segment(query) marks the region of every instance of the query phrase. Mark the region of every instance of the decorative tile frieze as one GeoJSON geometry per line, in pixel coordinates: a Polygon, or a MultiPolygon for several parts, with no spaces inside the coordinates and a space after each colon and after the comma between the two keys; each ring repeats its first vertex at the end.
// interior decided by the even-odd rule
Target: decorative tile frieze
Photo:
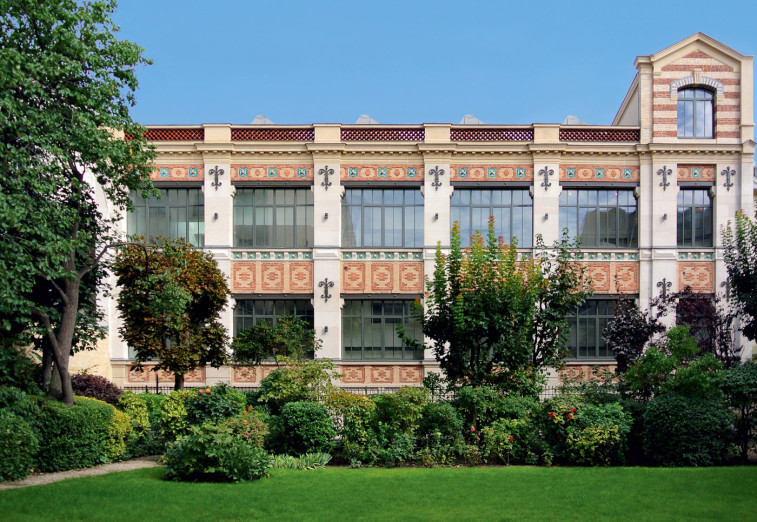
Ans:
{"type": "Polygon", "coordinates": [[[678,252],[678,259],[682,261],[690,260],[693,261],[710,261],[714,260],[714,252],[710,251],[706,252],[678,252]]]}
{"type": "Polygon", "coordinates": [[[340,168],[340,179],[345,180],[355,180],[398,181],[421,181],[424,177],[424,170],[423,165],[388,165],[363,164],[359,165],[342,165],[340,168]]]}
{"type": "Polygon", "coordinates": [[[601,261],[607,261],[611,260],[618,261],[638,261],[639,257],[637,252],[600,252],[592,251],[590,252],[579,252],[572,255],[572,259],[578,260],[601,261]]]}
{"type": "Polygon", "coordinates": [[[714,181],[716,177],[716,169],[715,165],[677,165],[677,179],[680,181],[714,181]]]}
{"type": "Polygon", "coordinates": [[[342,261],[342,292],[347,293],[421,293],[423,289],[423,263],[419,261],[369,261],[342,261]]]}
{"type": "Polygon", "coordinates": [[[312,251],[258,251],[236,251],[232,252],[232,259],[235,260],[279,259],[294,260],[312,260],[312,251]]]}
{"type": "Polygon", "coordinates": [[[200,164],[192,165],[157,165],[151,173],[151,180],[163,182],[168,181],[200,181],[204,179],[203,172],[203,166],[200,164]]]}
{"type": "Polygon", "coordinates": [[[260,165],[242,164],[231,164],[231,181],[293,181],[308,182],[313,180],[313,166],[301,164],[288,165],[282,164],[273,165],[267,164],[260,165]]]}
{"type": "Polygon", "coordinates": [[[392,251],[373,251],[369,252],[363,251],[342,251],[341,256],[342,260],[364,260],[368,259],[375,260],[423,260],[422,252],[412,252],[404,251],[400,252],[392,251]]]}
{"type": "Polygon", "coordinates": [[[285,260],[272,261],[260,260],[253,260],[233,261],[231,267],[231,289],[233,293],[303,293],[308,294],[313,292],[313,265],[311,261],[285,260]]]}
{"type": "Polygon", "coordinates": [[[562,181],[583,181],[606,182],[639,182],[639,166],[632,166],[620,167],[605,165],[565,165],[559,167],[559,179],[562,181]]]}
{"type": "Polygon", "coordinates": [[[483,165],[479,166],[467,165],[454,165],[450,167],[450,179],[454,181],[527,181],[533,180],[533,166],[529,165],[483,165]]]}
{"type": "Polygon", "coordinates": [[[712,261],[708,262],[694,261],[679,261],[677,265],[679,277],[677,287],[678,291],[683,291],[685,287],[689,287],[696,292],[702,292],[715,293],[715,265],[712,261]]]}

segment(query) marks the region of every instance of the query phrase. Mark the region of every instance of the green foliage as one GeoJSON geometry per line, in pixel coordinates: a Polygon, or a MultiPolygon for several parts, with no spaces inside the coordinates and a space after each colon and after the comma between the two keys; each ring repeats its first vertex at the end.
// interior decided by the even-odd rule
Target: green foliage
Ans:
{"type": "Polygon", "coordinates": [[[327,453],[307,453],[297,457],[290,455],[275,455],[273,459],[273,468],[280,469],[311,470],[322,468],[326,466],[331,460],[331,455],[327,453]]]}
{"type": "Polygon", "coordinates": [[[335,390],[328,395],[324,403],[325,408],[334,422],[335,428],[343,443],[352,445],[353,451],[363,450],[368,440],[373,416],[376,409],[376,403],[367,397],[343,390],[335,390]]]}
{"type": "Polygon", "coordinates": [[[172,480],[195,481],[199,480],[216,481],[240,481],[260,479],[268,476],[268,472],[272,465],[272,458],[264,449],[246,442],[234,434],[230,426],[206,423],[201,426],[192,426],[187,434],[169,445],[163,459],[166,465],[166,478],[172,480]]]}
{"type": "Polygon", "coordinates": [[[261,417],[261,415],[250,406],[243,413],[229,418],[221,422],[221,425],[229,428],[233,434],[252,446],[263,448],[266,438],[269,432],[268,427],[261,417]]]}
{"type": "Polygon", "coordinates": [[[302,401],[322,401],[337,388],[331,383],[337,376],[333,362],[329,359],[303,360],[280,357],[276,361],[284,366],[273,371],[262,380],[257,400],[259,404],[267,406],[272,414],[278,413],[283,405],[289,402],[302,401]]]}
{"type": "Polygon", "coordinates": [[[108,443],[106,447],[106,456],[109,461],[116,461],[121,460],[127,456],[127,443],[130,439],[133,432],[132,420],[128,414],[115,408],[110,424],[108,434],[108,443]]]}
{"type": "Polygon", "coordinates": [[[83,396],[97,399],[112,405],[116,405],[121,394],[122,390],[109,380],[102,376],[83,373],[71,375],[72,387],[75,395],[83,396]]]}
{"type": "Polygon", "coordinates": [[[2,408],[0,412],[0,482],[10,480],[20,480],[28,475],[33,464],[38,448],[38,441],[33,430],[25,420],[8,409],[2,408]]]}
{"type": "Polygon", "coordinates": [[[121,249],[115,262],[114,271],[118,278],[118,285],[124,290],[119,294],[117,307],[124,321],[119,333],[127,343],[135,348],[137,364],[158,359],[157,369],[164,369],[177,375],[177,390],[183,386],[183,375],[199,366],[208,365],[219,367],[226,361],[227,331],[220,321],[220,314],[230,293],[226,280],[211,253],[196,249],[183,241],[158,238],[155,245],[129,245],[121,249]],[[150,261],[146,267],[146,256],[150,261]]]}
{"type": "Polygon", "coordinates": [[[467,386],[459,389],[454,404],[468,424],[479,427],[490,424],[496,420],[502,418],[512,419],[517,418],[524,418],[539,408],[539,401],[531,396],[523,397],[516,395],[507,395],[496,389],[486,386],[476,388],[467,386]]]}
{"type": "Polygon", "coordinates": [[[748,339],[757,339],[757,224],[741,211],[736,212],[734,228],[729,225],[723,229],[724,258],[728,272],[728,284],[730,292],[730,303],[732,307],[740,317],[743,331],[748,339]]]}
{"type": "Polygon", "coordinates": [[[723,377],[722,389],[727,399],[728,405],[736,411],[736,420],[735,424],[742,463],[746,463],[749,449],[750,441],[755,439],[755,426],[757,426],[757,363],[748,360],[745,364],[729,369],[723,377]]]}
{"type": "Polygon", "coordinates": [[[418,458],[424,466],[428,466],[440,464],[448,464],[452,462],[463,441],[462,433],[464,420],[450,403],[437,403],[431,402],[424,406],[417,432],[418,458]]]}
{"type": "Polygon", "coordinates": [[[160,408],[160,418],[161,434],[163,439],[168,442],[173,441],[188,432],[190,424],[187,418],[187,402],[190,397],[197,393],[193,391],[174,391],[168,395],[162,400],[160,408]]]}
{"type": "MultiPolygon", "coordinates": [[[[584,288],[585,268],[571,261],[571,256],[577,248],[565,238],[548,251],[539,238],[537,246],[539,252],[535,258],[519,261],[515,241],[509,246],[495,236],[494,221],[490,220],[486,237],[477,232],[471,239],[471,248],[462,250],[458,223],[453,224],[450,254],[445,256],[438,245],[433,279],[428,282],[424,309],[419,302],[414,309],[422,326],[424,335],[432,340],[434,353],[450,383],[477,387],[486,384],[495,384],[504,390],[518,389],[523,379],[532,379],[537,370],[560,361],[563,357],[570,327],[566,316],[580,305],[592,291],[584,288]]],[[[419,342],[408,337],[399,328],[401,337],[408,346],[420,350],[419,342]]]]}
{"type": "Polygon", "coordinates": [[[92,347],[103,335],[95,299],[106,272],[100,261],[107,244],[114,238],[111,216],[102,216],[93,187],[85,175],[98,183],[112,207],[130,207],[129,190],[150,190],[150,164],[156,155],[143,136],[144,129],[128,116],[137,86],[136,70],[149,63],[136,44],[116,39],[117,29],[110,18],[116,6],[115,0],[93,2],[4,0],[0,9],[0,103],[0,169],[4,174],[0,183],[0,267],[0,332],[35,344],[44,354],[48,372],[55,353],[57,375],[54,393],[70,406],[74,402],[67,369],[71,351],[92,347]],[[132,138],[124,141],[122,132],[132,138]]]}
{"type": "Polygon", "coordinates": [[[430,401],[429,392],[424,388],[404,386],[395,392],[376,395],[373,399],[376,405],[375,420],[384,424],[391,430],[411,434],[416,430],[422,417],[424,408],[430,401]]]}
{"type": "Polygon", "coordinates": [[[21,390],[16,388],[4,386],[0,386],[0,409],[9,411],[17,415],[23,419],[32,420],[39,416],[40,408],[37,400],[21,390]]]}
{"type": "Polygon", "coordinates": [[[144,394],[138,395],[130,391],[126,391],[121,395],[116,406],[122,411],[128,414],[131,420],[132,431],[127,441],[127,456],[134,457],[162,453],[162,449],[156,439],[160,435],[152,429],[159,430],[159,414],[154,416],[155,422],[155,426],[151,425],[150,414],[146,398],[150,394],[144,394]]]}
{"type": "Polygon", "coordinates": [[[617,463],[622,454],[622,438],[619,427],[615,425],[593,424],[569,433],[567,440],[566,456],[570,462],[580,465],[595,466],[609,466],[617,463]]]}
{"type": "Polygon", "coordinates": [[[439,399],[443,396],[442,395],[447,389],[447,384],[445,379],[439,374],[434,372],[429,372],[422,380],[423,387],[429,391],[432,402],[439,399]]]}
{"type": "Polygon", "coordinates": [[[514,448],[516,438],[513,434],[517,426],[522,421],[507,419],[500,419],[485,427],[480,431],[483,437],[482,446],[482,455],[483,457],[509,465],[510,455],[514,448]]]}
{"type": "Polygon", "coordinates": [[[271,425],[270,444],[277,452],[295,455],[317,452],[331,452],[334,446],[334,440],[337,434],[332,421],[322,404],[306,401],[289,402],[283,406],[280,414],[271,425]]]}
{"type": "Polygon", "coordinates": [[[615,356],[617,363],[616,372],[623,375],[637,359],[642,355],[644,348],[654,335],[664,331],[664,326],[659,320],[659,314],[654,314],[651,307],[645,314],[640,310],[635,299],[627,297],[620,297],[615,306],[614,316],[608,323],[602,335],[604,340],[615,356]]]}
{"type": "Polygon", "coordinates": [[[644,432],[646,451],[651,461],[656,464],[666,466],[706,466],[719,464],[725,459],[731,434],[732,418],[726,406],[719,400],[695,397],[687,397],[672,393],[659,394],[649,402],[644,415],[644,432]]]}
{"type": "Polygon", "coordinates": [[[107,462],[107,451],[112,419],[115,411],[114,407],[98,400],[76,396],[74,405],[70,407],[51,401],[44,401],[39,416],[36,420],[36,430],[39,434],[39,451],[37,455],[37,466],[42,471],[59,471],[87,467],[107,462]]]}
{"type": "Polygon", "coordinates": [[[259,365],[263,359],[284,356],[296,359],[311,358],[321,345],[321,340],[316,338],[314,329],[306,321],[295,315],[285,315],[277,319],[273,326],[264,320],[241,332],[235,337],[231,345],[233,353],[232,359],[234,363],[259,365]]]}
{"type": "Polygon", "coordinates": [[[40,392],[39,387],[35,379],[38,372],[38,365],[34,363],[25,350],[14,345],[9,338],[0,338],[0,386],[7,386],[17,388],[26,392],[34,394],[40,392]]]}
{"type": "Polygon", "coordinates": [[[197,393],[189,396],[186,401],[187,411],[187,421],[193,425],[198,425],[203,423],[208,420],[219,421],[242,413],[246,405],[246,397],[240,392],[231,387],[224,384],[220,384],[211,388],[198,388],[197,393]]]}
{"type": "Polygon", "coordinates": [[[559,395],[544,402],[539,419],[539,424],[545,441],[549,446],[554,458],[561,459],[565,456],[568,433],[579,427],[579,409],[585,405],[582,397],[568,395],[559,395]]]}

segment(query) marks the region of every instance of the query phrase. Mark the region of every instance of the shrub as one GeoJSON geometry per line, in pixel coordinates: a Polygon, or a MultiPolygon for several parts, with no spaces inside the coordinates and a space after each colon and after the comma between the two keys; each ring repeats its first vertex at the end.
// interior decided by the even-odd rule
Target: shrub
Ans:
{"type": "Polygon", "coordinates": [[[301,455],[305,453],[321,452],[330,453],[333,447],[336,433],[331,419],[322,405],[314,402],[301,401],[286,404],[282,409],[281,413],[272,424],[270,437],[271,445],[280,453],[286,453],[294,455],[301,455]]]}
{"type": "Polygon", "coordinates": [[[233,434],[249,444],[258,447],[263,447],[268,433],[268,428],[266,424],[254,410],[250,405],[243,413],[225,420],[220,424],[229,428],[233,434]]]}
{"type": "Polygon", "coordinates": [[[240,392],[224,384],[220,384],[211,388],[198,388],[197,393],[189,396],[186,401],[187,413],[187,421],[193,425],[199,425],[209,420],[217,421],[237,415],[243,412],[246,405],[246,397],[240,392]]]}
{"type": "Polygon", "coordinates": [[[126,413],[130,416],[132,429],[127,441],[127,448],[126,455],[132,457],[147,455],[153,455],[162,453],[163,447],[156,439],[159,434],[153,428],[157,429],[159,424],[159,415],[156,419],[155,426],[151,425],[148,404],[145,399],[149,394],[138,395],[130,391],[126,391],[120,396],[117,406],[122,411],[126,413]]]}
{"type": "Polygon", "coordinates": [[[748,361],[744,364],[733,368],[726,372],[722,386],[723,391],[728,401],[729,406],[737,412],[736,421],[737,441],[739,446],[742,463],[746,463],[747,459],[750,440],[754,439],[754,430],[757,425],[757,364],[753,361],[748,361]]]}
{"type": "Polygon", "coordinates": [[[190,426],[187,434],[169,445],[163,459],[166,466],[166,479],[189,481],[187,480],[235,481],[260,479],[266,476],[272,465],[272,458],[264,449],[247,443],[233,434],[228,426],[206,423],[201,426],[190,426]]]}
{"type": "Polygon", "coordinates": [[[593,424],[567,434],[566,455],[570,462],[581,465],[596,466],[607,466],[617,463],[622,457],[623,438],[617,425],[601,424],[593,424]]]}
{"type": "Polygon", "coordinates": [[[370,464],[377,463],[388,465],[395,465],[405,463],[414,460],[415,452],[415,438],[411,433],[401,432],[397,432],[394,427],[379,422],[376,427],[375,431],[372,431],[367,445],[367,451],[359,460],[370,464]]]}
{"type": "Polygon", "coordinates": [[[45,401],[36,422],[40,442],[37,463],[41,471],[60,471],[91,466],[107,462],[107,451],[111,422],[115,408],[103,402],[83,397],[74,397],[75,404],[70,408],[56,401],[45,401]]]}
{"type": "Polygon", "coordinates": [[[115,461],[123,459],[127,453],[127,444],[133,431],[132,420],[128,414],[116,409],[114,409],[112,418],[110,424],[108,435],[108,442],[106,448],[106,456],[109,461],[115,461]]]}
{"type": "Polygon", "coordinates": [[[180,436],[187,433],[190,425],[187,419],[187,399],[197,392],[189,391],[173,391],[161,401],[160,410],[160,418],[161,434],[163,439],[168,442],[175,440],[180,436]]]}
{"type": "Polygon", "coordinates": [[[273,468],[282,469],[311,470],[325,467],[331,459],[331,455],[324,453],[308,453],[298,457],[287,455],[276,455],[273,459],[273,468]]]}
{"type": "Polygon", "coordinates": [[[417,432],[418,436],[417,443],[421,453],[420,458],[424,465],[446,464],[451,462],[463,440],[462,433],[464,422],[462,418],[450,403],[429,403],[423,408],[422,415],[417,432]]]}
{"type": "Polygon", "coordinates": [[[94,398],[105,402],[112,405],[116,405],[119,398],[123,391],[113,383],[104,377],[98,375],[84,374],[75,374],[71,376],[72,389],[75,395],[94,398]]]}
{"type": "Polygon", "coordinates": [[[540,413],[539,424],[545,440],[555,458],[561,459],[565,453],[567,437],[570,431],[578,427],[578,409],[584,405],[583,398],[572,395],[559,395],[544,402],[543,407],[540,413]]]}
{"type": "Polygon", "coordinates": [[[429,402],[429,391],[424,388],[405,386],[393,393],[387,393],[376,395],[373,399],[376,405],[375,419],[397,432],[414,433],[422,417],[423,409],[429,402]]]}
{"type": "Polygon", "coordinates": [[[514,432],[517,425],[523,421],[512,419],[500,419],[485,427],[481,431],[483,437],[482,452],[482,456],[491,460],[497,460],[507,465],[509,464],[511,452],[514,448],[515,439],[514,432]]]}
{"type": "Polygon", "coordinates": [[[16,388],[28,393],[34,394],[41,393],[39,387],[35,379],[36,379],[40,369],[40,365],[36,364],[27,354],[24,348],[19,348],[13,344],[13,339],[4,335],[0,342],[0,386],[6,386],[16,388]]]}
{"type": "Polygon", "coordinates": [[[40,408],[37,400],[31,397],[21,390],[17,388],[5,386],[0,386],[0,408],[11,412],[17,415],[27,421],[31,421],[39,415],[40,408]]]}
{"type": "Polygon", "coordinates": [[[321,401],[337,388],[331,382],[337,376],[333,362],[329,359],[301,360],[282,357],[277,357],[277,362],[286,365],[273,371],[261,381],[258,398],[258,403],[266,406],[271,413],[278,414],[285,403],[303,401],[321,401]]]}
{"type": "Polygon", "coordinates": [[[513,419],[524,418],[531,412],[536,411],[539,407],[539,400],[529,396],[505,395],[493,387],[481,386],[483,387],[464,387],[459,389],[454,404],[468,424],[478,427],[489,425],[500,418],[513,419]]]}
{"type": "Polygon", "coordinates": [[[725,457],[731,431],[731,415],[721,401],[692,397],[686,397],[673,393],[660,395],[651,400],[647,407],[644,417],[644,427],[645,447],[648,455],[653,463],[665,466],[706,466],[721,463],[725,457]]]}
{"type": "Polygon", "coordinates": [[[21,417],[6,409],[0,409],[0,481],[13,480],[18,480],[27,476],[33,464],[38,448],[38,441],[31,427],[21,417]]]}
{"type": "Polygon", "coordinates": [[[377,404],[367,397],[343,390],[337,390],[330,393],[324,402],[324,406],[334,422],[335,429],[342,440],[365,445],[367,441],[373,415],[377,404]]]}

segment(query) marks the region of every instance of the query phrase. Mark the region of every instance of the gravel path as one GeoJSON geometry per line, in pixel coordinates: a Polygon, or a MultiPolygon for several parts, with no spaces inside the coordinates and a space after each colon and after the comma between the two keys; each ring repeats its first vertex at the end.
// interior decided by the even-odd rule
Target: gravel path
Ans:
{"type": "Polygon", "coordinates": [[[109,473],[161,466],[157,461],[157,457],[142,457],[133,459],[126,461],[101,465],[89,468],[48,473],[40,473],[31,475],[22,480],[11,482],[6,482],[0,483],[0,490],[47,484],[68,479],[89,476],[101,475],[109,473]]]}

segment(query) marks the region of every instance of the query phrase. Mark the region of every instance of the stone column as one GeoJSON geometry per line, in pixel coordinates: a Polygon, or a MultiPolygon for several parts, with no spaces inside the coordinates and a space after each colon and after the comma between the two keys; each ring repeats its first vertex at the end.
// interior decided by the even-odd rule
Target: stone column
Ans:
{"type": "Polygon", "coordinates": [[[559,198],[562,190],[559,180],[559,167],[561,151],[564,146],[559,143],[559,125],[534,124],[534,145],[532,149],[533,153],[534,177],[531,192],[533,199],[533,245],[537,245],[537,235],[541,234],[545,245],[550,246],[561,237],[559,218],[559,198]]]}

